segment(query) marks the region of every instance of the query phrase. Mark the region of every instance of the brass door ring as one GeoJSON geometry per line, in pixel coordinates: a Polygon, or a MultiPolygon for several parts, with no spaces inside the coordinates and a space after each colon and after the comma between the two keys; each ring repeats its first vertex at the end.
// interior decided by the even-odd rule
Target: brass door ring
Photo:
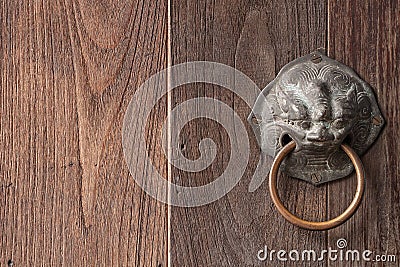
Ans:
{"type": "Polygon", "coordinates": [[[295,141],[291,141],[286,145],[283,148],[276,156],[272,165],[269,176],[269,188],[271,197],[276,207],[285,219],[297,226],[310,230],[327,230],[338,226],[350,218],[354,213],[360,204],[364,190],[364,182],[365,178],[364,169],[361,161],[355,151],[345,144],[342,144],[341,147],[343,150],[349,157],[354,165],[357,176],[357,187],[356,192],[352,201],[348,208],[340,215],[330,220],[321,222],[307,221],[300,218],[291,213],[283,204],[278,195],[277,188],[277,179],[279,167],[285,156],[295,149],[296,145],[295,141]]]}

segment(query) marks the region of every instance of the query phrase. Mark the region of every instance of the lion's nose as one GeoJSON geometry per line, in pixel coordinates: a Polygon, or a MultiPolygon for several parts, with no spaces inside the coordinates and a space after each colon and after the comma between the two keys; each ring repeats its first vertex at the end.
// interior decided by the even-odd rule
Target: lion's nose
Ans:
{"type": "Polygon", "coordinates": [[[311,142],[315,141],[319,142],[330,141],[334,140],[334,135],[325,129],[320,129],[319,131],[315,132],[311,132],[307,134],[307,140],[311,142]]]}

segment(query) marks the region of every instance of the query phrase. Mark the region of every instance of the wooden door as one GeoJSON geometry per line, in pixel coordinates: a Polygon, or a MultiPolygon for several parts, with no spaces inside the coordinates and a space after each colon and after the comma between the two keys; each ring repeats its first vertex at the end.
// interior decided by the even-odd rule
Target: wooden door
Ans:
{"type": "MultiPolygon", "coordinates": [[[[400,2],[396,0],[345,1],[341,0],[254,1],[236,0],[196,1],[192,0],[118,1],[57,0],[53,1],[18,1],[4,0],[0,8],[1,31],[0,36],[0,96],[0,266],[300,266],[365,266],[366,262],[331,261],[326,257],[319,261],[261,261],[256,254],[265,247],[279,251],[336,248],[338,239],[345,239],[350,250],[370,250],[376,255],[394,255],[396,262],[369,262],[370,266],[398,266],[400,254],[400,183],[398,179],[400,166],[399,126],[400,2]],[[269,83],[285,63],[323,47],[327,54],[351,67],[374,88],[386,125],[377,141],[362,158],[366,173],[366,186],[362,204],[354,216],[341,226],[329,231],[310,231],[301,229],[285,221],[272,205],[266,181],[255,192],[249,192],[248,187],[260,155],[258,145],[250,127],[246,126],[251,149],[248,165],[238,184],[225,196],[205,206],[187,207],[167,206],[145,193],[132,177],[124,160],[121,134],[125,112],[138,87],[158,71],[180,63],[202,60],[222,63],[244,72],[261,88],[269,83]]],[[[159,173],[173,183],[193,187],[210,183],[226,168],[232,148],[227,132],[217,123],[209,119],[196,119],[187,124],[180,133],[180,149],[188,159],[199,158],[199,141],[204,138],[213,138],[217,149],[216,158],[208,168],[197,173],[185,172],[168,164],[162,149],[161,127],[174,107],[192,98],[207,97],[224,102],[245,121],[251,109],[233,92],[216,85],[197,83],[180,86],[166,95],[155,105],[147,122],[145,141],[149,157],[159,173]]],[[[280,179],[279,193],[289,209],[307,220],[325,220],[341,213],[350,202],[356,186],[354,175],[319,187],[283,175],[280,179]]],[[[216,116],[223,116],[216,107],[210,106],[216,116]]],[[[146,96],[151,97],[156,92],[149,90],[146,96]]],[[[155,175],[144,171],[143,177],[155,175]]]]}

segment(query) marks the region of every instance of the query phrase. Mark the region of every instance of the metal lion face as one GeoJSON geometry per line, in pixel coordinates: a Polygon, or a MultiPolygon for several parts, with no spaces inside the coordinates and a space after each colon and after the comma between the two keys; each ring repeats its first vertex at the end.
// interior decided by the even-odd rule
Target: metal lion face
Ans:
{"type": "Polygon", "coordinates": [[[297,146],[294,152],[283,161],[281,169],[290,176],[302,179],[315,184],[319,184],[347,176],[352,172],[353,168],[349,158],[339,147],[343,142],[348,143],[360,156],[368,149],[377,137],[384,123],[383,119],[370,86],[364,81],[350,68],[318,52],[316,52],[289,63],[283,68],[278,75],[262,92],[263,96],[258,98],[249,119],[256,133],[262,152],[273,156],[286,144],[291,140],[295,141],[297,146]]]}

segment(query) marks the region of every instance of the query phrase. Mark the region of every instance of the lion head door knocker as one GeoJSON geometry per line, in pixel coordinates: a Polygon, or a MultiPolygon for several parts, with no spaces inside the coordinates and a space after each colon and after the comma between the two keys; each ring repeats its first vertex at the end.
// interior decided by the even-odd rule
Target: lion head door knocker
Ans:
{"type": "Polygon", "coordinates": [[[376,139],[383,126],[384,121],[375,99],[373,92],[369,85],[364,81],[350,68],[318,52],[313,53],[295,60],[284,67],[277,76],[262,92],[258,98],[249,119],[256,133],[262,152],[272,156],[276,156],[270,171],[269,186],[272,199],[278,210],[288,221],[303,228],[314,230],[325,230],[338,226],[352,216],[361,201],[364,188],[364,173],[363,166],[358,156],[364,153],[376,139]],[[278,196],[276,186],[278,169],[280,165],[282,171],[292,177],[298,178],[317,185],[347,176],[355,169],[358,181],[356,193],[352,202],[343,214],[331,220],[322,222],[312,222],[303,220],[290,213],[284,206],[278,196]]]}

